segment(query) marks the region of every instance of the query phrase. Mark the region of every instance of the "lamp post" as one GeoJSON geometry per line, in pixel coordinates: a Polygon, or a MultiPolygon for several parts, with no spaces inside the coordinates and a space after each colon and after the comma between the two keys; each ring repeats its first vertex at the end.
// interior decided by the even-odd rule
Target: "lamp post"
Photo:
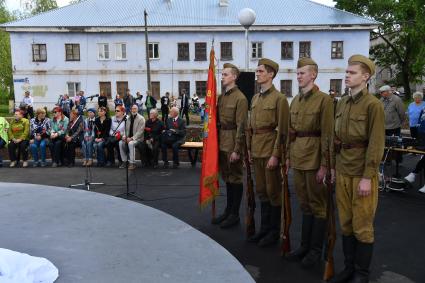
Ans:
{"type": "Polygon", "coordinates": [[[255,22],[256,16],[255,12],[252,9],[248,8],[244,8],[239,12],[238,17],[239,22],[245,29],[245,70],[249,72],[249,49],[248,32],[251,25],[255,22]]]}

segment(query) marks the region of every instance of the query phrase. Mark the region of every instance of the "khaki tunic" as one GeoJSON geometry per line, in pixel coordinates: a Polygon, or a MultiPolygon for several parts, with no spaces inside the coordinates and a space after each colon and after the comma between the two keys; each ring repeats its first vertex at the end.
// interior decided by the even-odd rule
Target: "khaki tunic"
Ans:
{"type": "Polygon", "coordinates": [[[256,183],[256,192],[261,202],[270,202],[274,206],[281,206],[281,175],[279,166],[272,170],[266,168],[268,160],[272,156],[285,160],[285,156],[282,157],[282,145],[285,145],[288,129],[289,106],[286,97],[273,86],[263,93],[257,94],[253,97],[251,107],[251,113],[248,124],[249,129],[247,138],[248,148],[251,152],[251,155],[254,160],[254,167],[256,183]],[[262,132],[255,132],[262,129],[262,132]]]}
{"type": "Polygon", "coordinates": [[[304,132],[320,132],[320,136],[308,137],[297,137],[292,142],[288,138],[287,149],[291,167],[294,168],[294,183],[301,210],[305,214],[309,215],[313,214],[316,218],[326,218],[327,200],[327,190],[323,183],[317,185],[316,174],[320,166],[327,166],[326,156],[331,144],[333,143],[332,136],[334,120],[334,106],[332,98],[319,90],[316,85],[312,90],[304,94],[300,94],[291,102],[289,124],[290,129],[299,133],[304,132]]]}
{"type": "Polygon", "coordinates": [[[374,242],[374,230],[373,225],[378,199],[378,186],[377,177],[379,164],[383,154],[385,142],[384,113],[382,103],[376,98],[368,93],[367,89],[363,89],[360,93],[352,96],[345,96],[338,102],[335,120],[335,137],[345,144],[368,143],[367,147],[361,148],[341,149],[340,153],[336,153],[336,168],[337,172],[336,189],[336,199],[342,231],[344,235],[354,235],[360,242],[369,243],[374,242]],[[371,180],[371,195],[364,197],[359,196],[357,190],[361,178],[366,178],[371,180]]]}
{"type": "Polygon", "coordinates": [[[219,157],[219,164],[221,176],[226,183],[243,183],[243,171],[242,154],[244,149],[245,137],[245,131],[248,113],[248,102],[244,94],[236,86],[221,96],[218,97],[219,148],[220,152],[219,157]],[[230,163],[229,161],[230,155],[234,152],[239,153],[241,157],[238,162],[230,163]]]}

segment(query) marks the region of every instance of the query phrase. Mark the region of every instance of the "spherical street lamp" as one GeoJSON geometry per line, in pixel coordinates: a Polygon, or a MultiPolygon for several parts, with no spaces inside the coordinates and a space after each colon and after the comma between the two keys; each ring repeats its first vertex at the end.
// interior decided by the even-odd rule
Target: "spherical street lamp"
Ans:
{"type": "Polygon", "coordinates": [[[245,29],[245,39],[246,43],[245,47],[246,51],[245,58],[245,68],[247,72],[249,69],[249,48],[248,31],[250,27],[254,24],[256,18],[256,14],[252,9],[248,8],[244,8],[239,12],[238,17],[239,22],[245,29]]]}

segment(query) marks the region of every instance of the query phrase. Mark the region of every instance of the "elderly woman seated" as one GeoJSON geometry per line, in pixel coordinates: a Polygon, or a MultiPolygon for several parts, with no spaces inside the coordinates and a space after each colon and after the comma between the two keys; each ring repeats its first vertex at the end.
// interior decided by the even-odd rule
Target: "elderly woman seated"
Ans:
{"type": "Polygon", "coordinates": [[[64,142],[65,140],[64,149],[65,165],[72,167],[75,165],[75,151],[77,147],[81,146],[81,142],[83,138],[83,127],[84,122],[83,118],[79,113],[78,109],[73,109],[70,114],[70,119],[65,135],[64,142]]]}
{"type": "Polygon", "coordinates": [[[46,111],[42,108],[38,108],[36,111],[36,116],[30,120],[30,147],[34,162],[33,167],[39,166],[44,167],[46,166],[46,148],[49,142],[49,138],[51,129],[51,123],[49,118],[46,118],[46,111]],[[39,150],[41,153],[41,162],[40,164],[39,157],[39,150]]]}
{"type": "Polygon", "coordinates": [[[145,125],[144,140],[141,144],[140,148],[141,154],[142,163],[142,167],[151,166],[152,164],[153,168],[158,168],[158,160],[159,152],[161,144],[161,134],[164,129],[164,125],[162,121],[158,119],[158,113],[157,109],[150,110],[149,119],[147,120],[145,125]]]}
{"type": "Polygon", "coordinates": [[[23,118],[24,114],[22,110],[16,110],[14,115],[14,119],[11,121],[8,133],[9,143],[8,147],[10,160],[11,160],[10,167],[14,167],[19,166],[20,157],[22,157],[23,163],[23,167],[28,167],[28,154],[29,132],[29,121],[25,118],[23,118]]]}
{"type": "Polygon", "coordinates": [[[52,167],[60,166],[64,163],[63,148],[65,133],[68,126],[69,120],[63,113],[62,107],[55,107],[53,110],[53,118],[51,122],[52,127],[50,135],[50,143],[49,145],[52,158],[52,167]]]}

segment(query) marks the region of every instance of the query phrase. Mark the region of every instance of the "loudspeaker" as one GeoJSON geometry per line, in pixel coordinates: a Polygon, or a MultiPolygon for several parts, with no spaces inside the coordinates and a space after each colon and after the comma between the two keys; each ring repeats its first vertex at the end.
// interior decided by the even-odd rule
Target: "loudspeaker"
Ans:
{"type": "Polygon", "coordinates": [[[236,83],[241,91],[243,92],[246,97],[248,101],[248,104],[250,107],[252,98],[254,96],[255,92],[255,72],[241,72],[236,82],[236,83]]]}

